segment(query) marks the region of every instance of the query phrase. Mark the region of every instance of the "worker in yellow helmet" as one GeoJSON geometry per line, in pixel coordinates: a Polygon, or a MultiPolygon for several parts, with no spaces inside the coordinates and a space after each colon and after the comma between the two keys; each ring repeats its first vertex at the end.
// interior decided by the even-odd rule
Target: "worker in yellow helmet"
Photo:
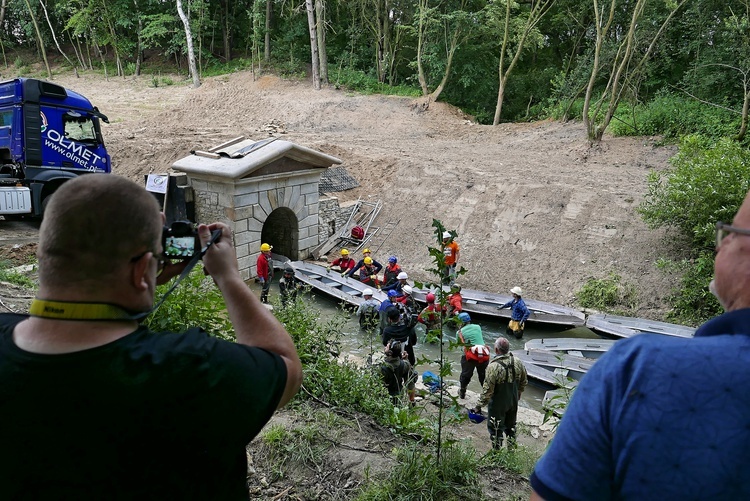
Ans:
{"type": "Polygon", "coordinates": [[[273,261],[271,255],[272,246],[266,243],[262,243],[260,247],[261,254],[258,256],[256,264],[256,272],[262,287],[260,299],[263,303],[268,303],[268,295],[272,279],[273,279],[273,261]]]}
{"type": "MultiPolygon", "coordinates": [[[[348,277],[353,277],[354,273],[361,269],[364,265],[367,258],[370,258],[372,261],[372,265],[374,268],[374,273],[377,279],[377,274],[382,270],[383,266],[378,262],[372,258],[370,249],[366,248],[362,252],[363,258],[357,262],[353,269],[348,272],[348,277]]],[[[360,280],[362,280],[362,275],[360,272],[360,280]]]]}
{"type": "Polygon", "coordinates": [[[332,262],[328,267],[329,270],[333,267],[338,267],[342,277],[347,275],[355,266],[355,261],[349,255],[349,251],[346,249],[342,249],[340,257],[332,262]]]}
{"type": "MultiPolygon", "coordinates": [[[[363,264],[360,268],[356,268],[351,271],[358,271],[359,275],[359,278],[361,282],[380,289],[380,283],[377,276],[377,271],[374,265],[374,261],[369,257],[365,257],[363,260],[363,264]]],[[[354,274],[350,271],[349,275],[351,276],[354,274]]]]}

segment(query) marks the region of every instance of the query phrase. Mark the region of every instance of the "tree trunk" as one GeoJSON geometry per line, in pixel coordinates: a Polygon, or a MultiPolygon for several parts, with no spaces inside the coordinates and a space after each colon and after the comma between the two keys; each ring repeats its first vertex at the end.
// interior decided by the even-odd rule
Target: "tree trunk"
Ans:
{"type": "Polygon", "coordinates": [[[599,11],[598,0],[593,0],[596,28],[596,32],[594,60],[590,77],[586,89],[583,110],[583,119],[587,134],[590,139],[594,138],[596,134],[596,117],[590,117],[590,108],[593,91],[598,74],[601,51],[604,42],[604,38],[606,37],[614,17],[616,0],[611,0],[609,15],[606,25],[602,26],[603,19],[600,15],[599,11]]]}
{"type": "Polygon", "coordinates": [[[417,39],[417,53],[416,57],[417,61],[418,79],[423,96],[429,96],[429,90],[422,61],[422,56],[426,35],[426,25],[425,21],[426,11],[428,7],[428,0],[419,0],[418,10],[419,22],[418,20],[417,39]]]}
{"type": "Polygon", "coordinates": [[[503,72],[505,54],[509,39],[509,32],[510,14],[511,2],[506,0],[506,9],[503,38],[501,46],[498,69],[498,76],[499,87],[495,113],[493,119],[493,126],[499,124],[504,96],[504,70],[503,72]]]}
{"type": "Polygon", "coordinates": [[[308,23],[311,49],[312,69],[312,75],[313,85],[316,90],[320,90],[319,56],[317,44],[316,24],[315,19],[315,13],[313,4],[313,0],[305,0],[308,20],[308,23]]]}
{"type": "Polygon", "coordinates": [[[5,12],[7,4],[7,0],[1,0],[0,3],[0,26],[2,26],[4,20],[5,12]]]}
{"type": "Polygon", "coordinates": [[[224,2],[225,9],[224,16],[223,38],[224,52],[226,61],[231,61],[231,41],[230,10],[230,3],[228,0],[224,2]]]}
{"type": "Polygon", "coordinates": [[[185,31],[188,55],[189,70],[193,80],[193,87],[197,88],[201,85],[196,66],[192,35],[189,20],[185,14],[183,9],[181,0],[176,0],[178,14],[183,23],[185,31]]]}
{"type": "Polygon", "coordinates": [[[40,32],[37,21],[30,4],[29,0],[25,0],[37,37],[42,57],[47,71],[48,79],[52,80],[52,75],[48,60],[46,55],[46,51],[44,45],[43,39],[40,32]]]}
{"type": "Polygon", "coordinates": [[[105,81],[108,81],[108,71],[106,66],[106,62],[102,51],[98,44],[94,41],[94,46],[96,50],[99,54],[103,67],[105,79],[105,81]]]}
{"type": "Polygon", "coordinates": [[[744,86],[745,92],[742,109],[741,120],[741,126],[739,131],[735,139],[738,141],[744,140],[746,133],[748,125],[748,118],[750,107],[750,90],[748,90],[748,83],[746,77],[744,86]]]}
{"type": "Polygon", "coordinates": [[[56,36],[50,20],[48,14],[44,1],[40,0],[40,4],[43,10],[44,14],[55,44],[59,52],[75,70],[76,66],[61,48],[56,36]]]}
{"type": "Polygon", "coordinates": [[[320,79],[322,83],[327,85],[329,83],[328,76],[327,53],[325,35],[325,4],[323,0],[315,0],[317,42],[320,65],[320,79]]]}
{"type": "Polygon", "coordinates": [[[458,43],[461,30],[458,27],[454,34],[448,54],[445,70],[441,81],[434,91],[430,95],[430,101],[437,101],[440,95],[444,89],[450,76],[452,66],[452,62],[458,43]]]}
{"type": "Polygon", "coordinates": [[[140,76],[141,72],[141,67],[143,58],[142,37],[141,37],[143,26],[142,16],[138,8],[137,0],[134,0],[134,5],[138,18],[137,36],[136,47],[136,55],[135,76],[140,76]]]}
{"type": "Polygon", "coordinates": [[[267,0],[266,3],[265,33],[264,36],[264,59],[266,62],[270,62],[271,52],[271,39],[270,35],[271,31],[271,22],[273,10],[272,7],[272,0],[267,0]]]}

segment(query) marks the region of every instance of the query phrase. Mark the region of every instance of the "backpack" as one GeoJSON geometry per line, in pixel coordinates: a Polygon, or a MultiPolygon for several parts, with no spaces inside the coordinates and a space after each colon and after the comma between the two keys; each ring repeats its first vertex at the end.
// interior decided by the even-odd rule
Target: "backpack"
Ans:
{"type": "Polygon", "coordinates": [[[397,370],[389,363],[385,362],[381,365],[381,373],[385,384],[388,389],[388,391],[391,396],[400,394],[399,393],[404,385],[402,383],[406,369],[405,365],[405,361],[400,360],[397,370]]]}
{"type": "Polygon", "coordinates": [[[357,240],[361,240],[364,238],[365,234],[365,229],[360,226],[354,226],[351,230],[351,236],[352,238],[357,240]]]}

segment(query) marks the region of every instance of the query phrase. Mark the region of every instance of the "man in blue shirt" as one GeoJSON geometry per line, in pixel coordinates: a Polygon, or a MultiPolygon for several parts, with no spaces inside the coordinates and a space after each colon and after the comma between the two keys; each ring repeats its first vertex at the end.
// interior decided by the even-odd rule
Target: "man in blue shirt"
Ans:
{"type": "Polygon", "coordinates": [[[527,307],[521,296],[522,295],[522,291],[520,287],[516,286],[509,291],[513,294],[513,299],[503,305],[498,307],[498,309],[511,308],[511,319],[506,330],[508,335],[514,335],[516,339],[522,338],[525,326],[525,322],[529,317],[531,312],[527,307]]]}
{"type": "Polygon", "coordinates": [[[717,223],[717,253],[711,289],[727,312],[703,324],[692,339],[646,334],[620,341],[594,365],[578,386],[547,453],[540,459],[531,477],[532,500],[549,499],[601,500],[606,499],[750,499],[750,401],[746,393],[750,383],[750,215],[750,197],[748,193],[732,224],[717,223]]]}

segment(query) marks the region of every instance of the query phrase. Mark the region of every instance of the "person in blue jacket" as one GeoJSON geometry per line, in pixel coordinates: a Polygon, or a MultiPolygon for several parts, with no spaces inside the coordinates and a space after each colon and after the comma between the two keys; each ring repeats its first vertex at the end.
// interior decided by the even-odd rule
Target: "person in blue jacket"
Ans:
{"type": "Polygon", "coordinates": [[[509,291],[513,294],[513,299],[503,305],[498,307],[498,309],[511,308],[511,318],[506,331],[508,335],[513,335],[517,339],[522,338],[525,326],[525,322],[529,317],[531,313],[522,298],[522,289],[516,285],[509,291]]]}
{"type": "Polygon", "coordinates": [[[363,251],[363,258],[358,261],[353,269],[349,270],[348,277],[352,278],[355,272],[361,269],[365,264],[365,258],[372,258],[372,263],[371,263],[375,270],[375,274],[377,274],[382,270],[383,266],[377,261],[371,257],[371,253],[370,249],[366,248],[363,251]]]}
{"type": "Polygon", "coordinates": [[[688,338],[646,333],[620,340],[594,364],[577,386],[553,440],[531,476],[532,500],[574,499],[579,501],[619,499],[658,500],[729,500],[750,499],[750,400],[746,396],[750,383],[750,221],[750,196],[749,192],[731,224],[717,222],[714,278],[708,288],[727,312],[704,323],[688,338]]]}

